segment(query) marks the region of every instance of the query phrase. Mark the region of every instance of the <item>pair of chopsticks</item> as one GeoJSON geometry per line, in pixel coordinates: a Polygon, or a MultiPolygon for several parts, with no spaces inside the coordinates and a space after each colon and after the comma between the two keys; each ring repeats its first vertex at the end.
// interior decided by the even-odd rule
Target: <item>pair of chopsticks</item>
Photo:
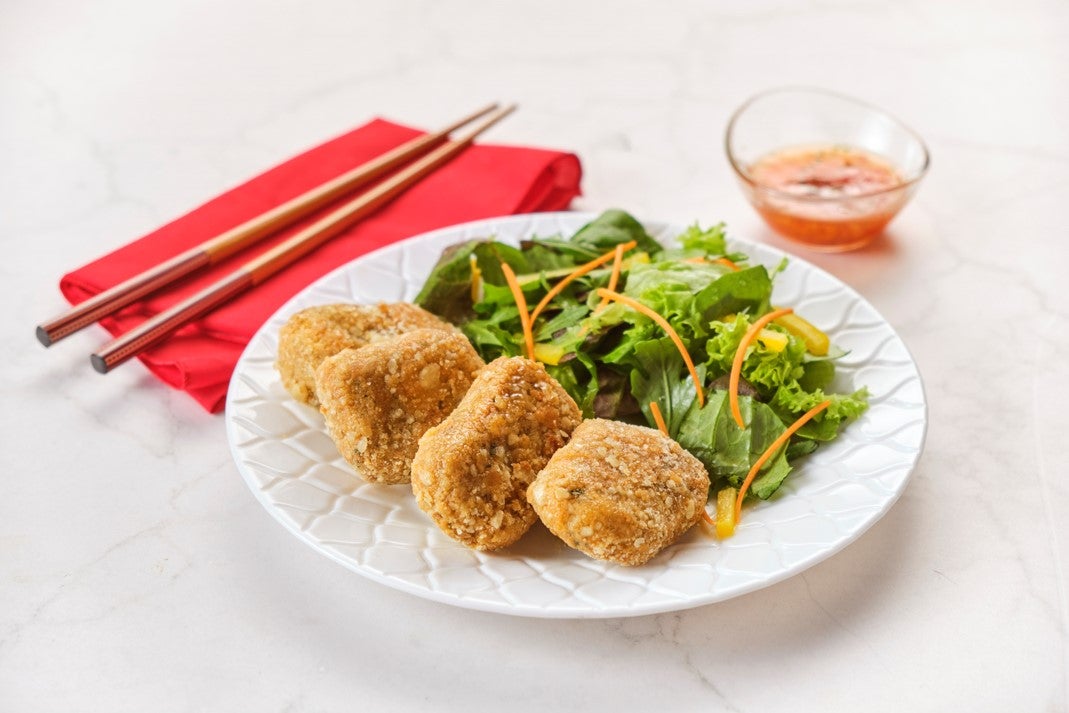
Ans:
{"type": "Polygon", "coordinates": [[[334,209],[321,218],[198,293],[160,313],[103,346],[90,357],[91,365],[102,374],[162,341],[183,326],[213,310],[270,277],[372,213],[460,153],[482,133],[513,111],[516,105],[498,106],[495,102],[435,132],[418,137],[346,173],[119,284],[83,302],[36,329],[37,340],[47,346],[192,273],[216,263],[309,215],[344,195],[382,177],[406,163],[412,162],[370,189],[334,209]],[[449,138],[451,133],[479,118],[483,120],[458,137],[449,138]]]}

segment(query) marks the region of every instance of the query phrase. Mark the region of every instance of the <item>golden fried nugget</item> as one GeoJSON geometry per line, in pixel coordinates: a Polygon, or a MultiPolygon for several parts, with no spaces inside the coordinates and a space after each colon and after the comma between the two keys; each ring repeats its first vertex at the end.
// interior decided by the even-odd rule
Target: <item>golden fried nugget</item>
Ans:
{"type": "Polygon", "coordinates": [[[439,423],[454,410],[484,363],[463,334],[433,329],[419,329],[356,349],[347,349],[324,360],[316,372],[317,395],[329,434],[346,460],[360,476],[369,481],[392,484],[409,482],[412,463],[420,438],[428,428],[439,423]]]}
{"type": "Polygon", "coordinates": [[[412,485],[419,507],[431,516],[445,533],[468,546],[480,550],[492,550],[507,546],[519,539],[537,519],[526,499],[526,489],[554,452],[565,443],[581,418],[581,411],[564,389],[538,363],[519,357],[502,357],[490,363],[479,373],[465,397],[449,417],[424,435],[412,464],[412,485]]]}
{"type": "Polygon", "coordinates": [[[417,306],[405,303],[371,305],[337,304],[315,306],[293,314],[280,331],[276,367],[287,390],[295,399],[312,406],[318,405],[315,392],[315,371],[323,360],[347,348],[359,348],[375,341],[422,328],[453,331],[453,327],[417,306]]]}
{"type": "Polygon", "coordinates": [[[699,521],[707,499],[710,480],[702,463],[673,440],[652,429],[604,419],[592,419],[584,422],[575,430],[569,443],[557,452],[527,490],[528,499],[545,525],[568,545],[594,558],[631,566],[643,564],[699,521]]]}

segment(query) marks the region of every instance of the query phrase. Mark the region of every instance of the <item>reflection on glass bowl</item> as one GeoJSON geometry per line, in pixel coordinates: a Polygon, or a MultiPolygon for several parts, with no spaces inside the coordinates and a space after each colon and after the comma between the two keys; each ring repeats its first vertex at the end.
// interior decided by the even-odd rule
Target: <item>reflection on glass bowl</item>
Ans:
{"type": "Polygon", "coordinates": [[[929,166],[929,153],[918,134],[890,115],[861,101],[823,90],[804,88],[779,88],[762,93],[745,102],[730,119],[724,140],[728,158],[750,203],[775,231],[811,249],[834,252],[860,248],[881,232],[907,202],[929,166]]]}

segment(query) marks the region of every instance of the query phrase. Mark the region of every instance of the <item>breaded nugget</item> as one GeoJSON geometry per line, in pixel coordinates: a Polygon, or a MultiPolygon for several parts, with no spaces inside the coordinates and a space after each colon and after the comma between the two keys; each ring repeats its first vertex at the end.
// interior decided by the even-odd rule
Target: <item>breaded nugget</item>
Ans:
{"type": "Polygon", "coordinates": [[[422,328],[453,331],[453,327],[417,306],[405,303],[370,305],[342,304],[321,305],[305,309],[293,315],[280,330],[276,367],[287,390],[295,399],[312,406],[318,405],[315,393],[315,371],[323,360],[347,348],[359,348],[375,341],[422,328]]]}
{"type": "Polygon", "coordinates": [[[505,547],[519,539],[535,521],[537,516],[526,500],[527,487],[557,449],[563,445],[581,419],[581,411],[564,389],[538,363],[519,357],[502,357],[490,363],[479,373],[465,397],[449,417],[424,435],[412,464],[412,486],[420,508],[430,515],[444,532],[467,546],[484,551],[505,547]]]}
{"type": "Polygon", "coordinates": [[[384,339],[358,349],[347,349],[324,360],[316,372],[317,395],[329,434],[346,460],[360,476],[369,481],[384,483],[409,482],[411,465],[420,438],[428,428],[439,423],[454,410],[484,363],[463,334],[433,329],[419,329],[399,336],[384,339]]]}
{"type": "Polygon", "coordinates": [[[697,523],[707,499],[710,480],[702,463],[671,439],[652,429],[604,419],[592,419],[584,422],[575,430],[569,443],[557,452],[528,489],[527,497],[544,524],[567,544],[594,558],[631,566],[643,564],[697,523]]]}

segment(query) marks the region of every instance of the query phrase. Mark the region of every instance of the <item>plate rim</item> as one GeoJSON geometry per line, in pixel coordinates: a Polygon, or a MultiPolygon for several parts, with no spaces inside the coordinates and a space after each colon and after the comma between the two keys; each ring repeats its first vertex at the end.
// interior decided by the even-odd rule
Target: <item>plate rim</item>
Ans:
{"type": "MultiPolygon", "coordinates": [[[[229,451],[235,467],[259,504],[289,532],[313,550],[367,579],[421,598],[466,609],[533,618],[566,619],[614,618],[651,615],[694,608],[729,600],[776,584],[807,570],[841,551],[856,541],[885,516],[901,497],[912,479],[926,443],[929,424],[929,404],[922,374],[916,359],[899,333],[874,305],[850,285],[803,257],[789,253],[777,247],[732,235],[728,237],[729,244],[771,251],[779,257],[803,264],[806,268],[830,280],[874,313],[902,347],[915,373],[920,395],[920,428],[915,450],[910,457],[900,486],[848,536],[830,546],[823,547],[761,579],[750,582],[719,596],[639,605],[618,605],[598,609],[558,608],[472,599],[435,589],[418,586],[404,579],[363,567],[315,541],[272,502],[254,480],[238,451],[235,419],[231,417],[237,396],[240,366],[258,346],[258,342],[278,316],[290,311],[310,291],[352,269],[353,265],[409,243],[435,240],[441,233],[458,233],[481,226],[541,219],[574,222],[577,228],[601,214],[593,211],[554,211],[496,216],[445,226],[403,238],[359,256],[329,271],[304,287],[275,310],[254,333],[240,355],[228,385],[224,413],[229,451]]],[[[650,233],[684,227],[684,223],[662,220],[648,220],[635,216],[650,233]]]]}

